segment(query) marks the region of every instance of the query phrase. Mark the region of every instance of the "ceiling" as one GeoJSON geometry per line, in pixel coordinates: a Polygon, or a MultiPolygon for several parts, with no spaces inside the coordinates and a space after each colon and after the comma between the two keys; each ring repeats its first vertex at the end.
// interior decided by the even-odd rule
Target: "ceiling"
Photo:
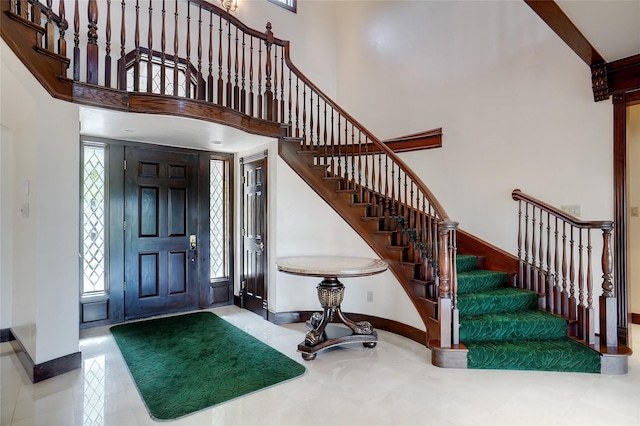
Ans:
{"type": "MultiPolygon", "coordinates": [[[[163,116],[162,121],[158,121],[156,116],[147,114],[126,113],[82,106],[80,110],[81,134],[85,136],[96,136],[114,139],[153,143],[162,145],[177,146],[220,152],[240,152],[251,149],[267,142],[271,139],[253,135],[237,129],[209,122],[178,117],[163,116]]],[[[640,54],[640,0],[555,0],[565,13],[602,56],[608,62],[640,54]]]]}
{"type": "Polygon", "coordinates": [[[569,18],[602,56],[607,63],[620,59],[640,54],[640,0],[556,0],[556,2],[569,18]]]}
{"type": "Polygon", "coordinates": [[[256,147],[274,139],[248,133],[235,128],[205,121],[173,116],[163,116],[159,121],[157,115],[149,114],[131,113],[81,106],[80,111],[81,135],[88,137],[93,136],[120,140],[151,143],[159,145],[182,147],[210,151],[230,153],[242,152],[256,147]]]}

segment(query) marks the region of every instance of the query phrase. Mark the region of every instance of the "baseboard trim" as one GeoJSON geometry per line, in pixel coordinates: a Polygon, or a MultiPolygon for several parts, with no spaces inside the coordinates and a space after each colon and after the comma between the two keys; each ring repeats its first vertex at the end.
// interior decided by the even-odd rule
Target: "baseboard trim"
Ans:
{"type": "MultiPolygon", "coordinates": [[[[426,331],[423,331],[409,325],[392,320],[369,315],[353,313],[344,313],[348,318],[356,322],[363,321],[369,321],[375,329],[387,331],[410,339],[422,345],[426,346],[426,331]]],[[[311,315],[317,311],[301,311],[279,312],[268,311],[267,320],[275,324],[283,324],[300,322],[304,322],[310,319],[311,315]]],[[[333,322],[340,322],[336,317],[333,322]]]]}
{"type": "Polygon", "coordinates": [[[11,341],[12,347],[32,383],[36,383],[62,374],[80,368],[82,359],[81,352],[77,352],[47,361],[39,364],[35,364],[30,356],[26,351],[19,339],[11,332],[15,339],[11,341]]]}
{"type": "Polygon", "coordinates": [[[632,313],[631,316],[631,322],[634,324],[640,324],[640,314],[638,313],[632,313]]]}
{"type": "Polygon", "coordinates": [[[8,342],[14,340],[15,338],[11,332],[12,331],[9,328],[5,329],[0,329],[0,343],[8,342]]]}

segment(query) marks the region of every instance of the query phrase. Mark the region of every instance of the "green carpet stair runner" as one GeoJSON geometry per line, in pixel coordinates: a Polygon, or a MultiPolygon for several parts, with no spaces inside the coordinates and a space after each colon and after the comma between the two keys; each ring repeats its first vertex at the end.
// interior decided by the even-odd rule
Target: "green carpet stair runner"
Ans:
{"type": "Polygon", "coordinates": [[[533,370],[600,373],[600,354],[593,350],[567,337],[567,321],[561,317],[538,310],[538,297],[536,293],[511,287],[507,273],[480,269],[478,257],[467,255],[458,255],[457,260],[458,282],[458,306],[460,317],[460,341],[468,348],[467,363],[469,368],[486,369],[533,370]]]}

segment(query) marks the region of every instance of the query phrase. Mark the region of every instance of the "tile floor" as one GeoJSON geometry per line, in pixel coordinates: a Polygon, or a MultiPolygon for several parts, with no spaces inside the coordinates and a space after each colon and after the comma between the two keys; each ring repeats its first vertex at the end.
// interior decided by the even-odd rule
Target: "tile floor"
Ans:
{"type": "MultiPolygon", "coordinates": [[[[315,361],[304,362],[296,351],[297,344],[303,340],[304,324],[276,326],[245,310],[230,306],[212,310],[218,315],[306,366],[308,371],[303,377],[168,423],[178,425],[437,425],[640,425],[640,344],[636,344],[636,354],[630,358],[628,375],[610,376],[592,374],[440,369],[431,365],[429,351],[411,340],[379,330],[380,343],[373,349],[366,349],[359,345],[348,345],[321,352],[315,361]]],[[[107,327],[83,330],[80,342],[84,368],[32,385],[8,343],[0,343],[0,425],[106,425],[129,426],[160,424],[150,418],[107,327]]],[[[636,343],[640,341],[640,325],[632,325],[632,333],[636,343]]]]}

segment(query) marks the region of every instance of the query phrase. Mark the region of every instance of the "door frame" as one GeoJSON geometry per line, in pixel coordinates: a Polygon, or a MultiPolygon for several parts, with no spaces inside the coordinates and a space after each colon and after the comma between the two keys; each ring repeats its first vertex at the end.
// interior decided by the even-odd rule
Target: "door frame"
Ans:
{"type": "Polygon", "coordinates": [[[242,191],[241,190],[240,211],[240,272],[241,270],[239,295],[237,305],[244,309],[245,307],[245,292],[244,294],[245,278],[244,274],[245,268],[245,249],[244,236],[241,232],[245,222],[244,206],[245,208],[246,188],[244,181],[244,165],[250,163],[265,159],[265,164],[263,180],[263,188],[265,204],[264,214],[265,222],[263,239],[266,247],[263,253],[264,262],[265,266],[264,271],[264,294],[262,310],[262,317],[267,320],[269,311],[269,302],[268,298],[269,294],[269,241],[268,232],[270,219],[269,214],[269,197],[268,184],[269,174],[268,170],[269,156],[268,158],[269,150],[265,150],[239,159],[240,167],[242,191]]]}
{"type": "MultiPolygon", "coordinates": [[[[209,217],[209,160],[214,159],[223,159],[228,161],[229,202],[228,225],[229,239],[228,280],[224,283],[229,287],[225,300],[218,303],[208,303],[214,283],[219,287],[222,280],[211,280],[209,276],[209,267],[210,257],[208,220],[198,220],[197,233],[199,243],[198,290],[198,308],[204,309],[233,303],[233,292],[235,279],[233,258],[234,248],[234,190],[235,185],[234,166],[234,154],[160,145],[101,137],[81,136],[79,142],[81,147],[86,142],[95,142],[107,147],[108,162],[107,167],[107,188],[120,188],[123,197],[112,197],[107,193],[108,228],[106,232],[107,244],[106,250],[109,263],[106,267],[107,273],[108,291],[100,295],[83,297],[80,286],[78,295],[79,311],[79,329],[120,323],[124,321],[124,272],[125,268],[124,249],[124,189],[125,179],[124,174],[125,146],[136,147],[197,154],[199,158],[198,185],[198,213],[200,218],[209,217]],[[86,304],[101,312],[94,321],[83,322],[83,308],[86,304]]],[[[82,188],[82,173],[80,173],[79,192],[82,188]]],[[[79,261],[79,276],[83,264],[79,261]]],[[[78,241],[80,251],[82,241],[78,241]]]]}
{"type": "Polygon", "coordinates": [[[629,263],[628,226],[628,207],[627,142],[626,137],[627,127],[626,116],[628,107],[640,104],[640,89],[613,94],[612,98],[613,108],[613,117],[614,203],[614,219],[616,225],[613,230],[614,236],[614,253],[618,254],[614,257],[614,278],[618,309],[618,336],[621,343],[629,344],[630,335],[628,330],[631,314],[629,310],[628,261],[629,263]]]}

